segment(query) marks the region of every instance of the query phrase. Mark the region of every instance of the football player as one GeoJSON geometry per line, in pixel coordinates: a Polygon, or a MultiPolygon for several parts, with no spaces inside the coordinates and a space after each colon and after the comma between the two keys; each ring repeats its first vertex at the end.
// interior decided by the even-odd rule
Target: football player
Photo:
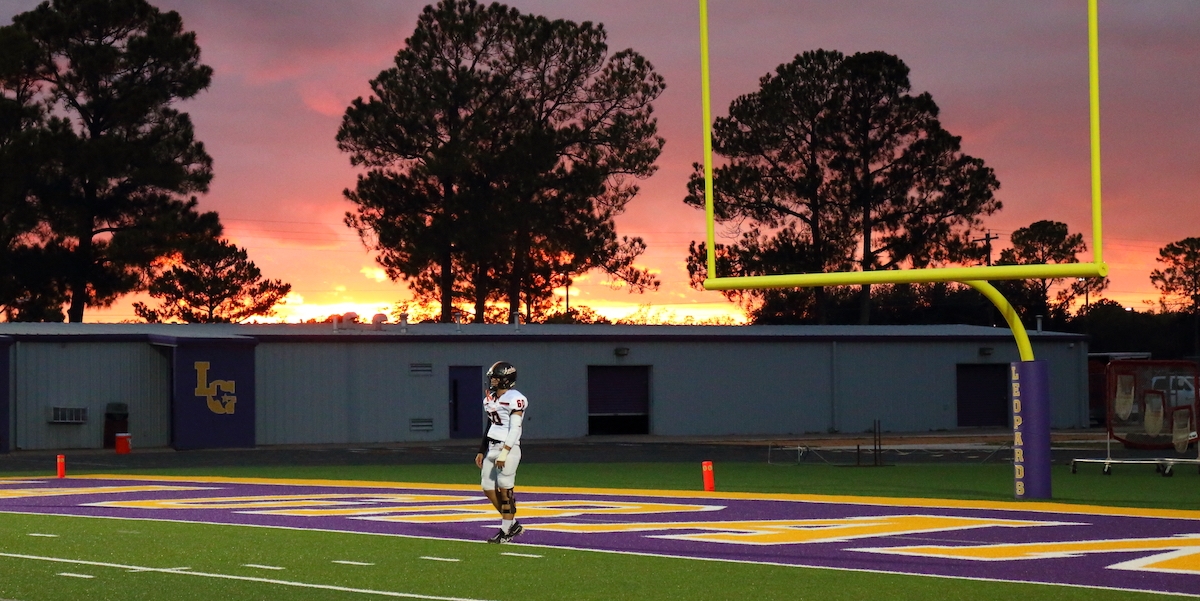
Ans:
{"type": "Polygon", "coordinates": [[[520,441],[523,417],[528,404],[526,397],[514,389],[517,373],[516,367],[509,363],[501,361],[492,365],[487,372],[487,392],[483,400],[485,414],[489,423],[475,460],[476,464],[481,470],[481,485],[484,492],[502,517],[500,530],[488,539],[488,543],[508,543],[523,532],[524,528],[515,518],[516,508],[514,490],[516,473],[521,457],[520,441]]]}

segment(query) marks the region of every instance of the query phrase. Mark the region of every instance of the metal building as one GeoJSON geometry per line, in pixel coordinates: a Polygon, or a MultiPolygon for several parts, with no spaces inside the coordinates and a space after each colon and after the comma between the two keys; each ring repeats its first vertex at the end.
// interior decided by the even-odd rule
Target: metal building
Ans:
{"type": "MultiPolygon", "coordinates": [[[[519,367],[517,388],[530,398],[525,437],[556,439],[612,434],[787,436],[808,433],[868,431],[877,419],[886,431],[905,432],[1008,426],[1008,363],[1019,359],[1009,330],[969,326],[695,326],[379,324],[330,325],[0,324],[0,452],[16,449],[101,448],[115,429],[131,432],[135,447],[197,448],[295,444],[372,444],[479,437],[482,430],[480,403],[484,370],[499,359],[519,367]]],[[[1072,333],[1030,332],[1035,354],[1049,366],[1054,428],[1088,427],[1086,338],[1072,333]]]]}

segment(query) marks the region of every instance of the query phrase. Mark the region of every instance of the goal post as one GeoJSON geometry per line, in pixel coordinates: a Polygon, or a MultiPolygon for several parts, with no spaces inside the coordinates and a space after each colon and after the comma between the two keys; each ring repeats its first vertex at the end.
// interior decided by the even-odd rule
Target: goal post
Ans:
{"type": "Polygon", "coordinates": [[[721,276],[716,271],[712,135],[711,82],[710,72],[707,0],[700,0],[701,85],[702,95],[704,182],[706,230],[706,257],[707,277],[703,284],[706,290],[722,291],[726,290],[886,284],[891,283],[915,283],[1087,277],[1105,277],[1108,273],[1108,266],[1103,260],[1102,233],[1098,37],[1097,0],[1088,0],[1089,108],[1091,193],[1092,235],[1093,261],[1080,263],[926,268],[902,270],[777,274],[757,276],[721,276]]]}
{"type": "Polygon", "coordinates": [[[952,282],[966,283],[982,293],[1002,312],[1011,329],[1021,355],[1021,363],[1012,363],[1014,445],[1033,442],[1035,448],[1026,449],[1019,455],[1014,452],[1014,483],[1017,498],[1050,498],[1049,473],[1049,387],[1044,362],[1035,361],[1028,336],[1010,303],[990,284],[989,280],[1084,278],[1105,277],[1109,268],[1103,260],[1102,235],[1098,36],[1097,0],[1088,0],[1088,73],[1092,234],[1093,261],[1081,263],[927,268],[900,270],[776,274],[756,276],[721,276],[716,269],[715,212],[714,205],[711,86],[709,51],[708,1],[699,0],[703,134],[703,158],[706,234],[706,277],[702,287],[714,291],[911,283],[952,282]],[[1031,424],[1018,407],[1017,400],[1036,416],[1031,424]],[[1021,425],[1036,427],[1023,432],[1021,425]]]}

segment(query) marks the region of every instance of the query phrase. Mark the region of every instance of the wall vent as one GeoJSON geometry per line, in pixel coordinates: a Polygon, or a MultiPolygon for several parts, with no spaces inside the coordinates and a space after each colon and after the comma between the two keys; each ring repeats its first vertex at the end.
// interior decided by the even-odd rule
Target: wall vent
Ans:
{"type": "Polygon", "coordinates": [[[81,407],[50,407],[48,413],[48,422],[55,424],[85,424],[88,420],[88,409],[81,407]]]}
{"type": "Polygon", "coordinates": [[[410,421],[410,431],[417,432],[432,432],[434,428],[433,418],[412,418],[410,421]]]}
{"type": "Polygon", "coordinates": [[[433,365],[430,363],[410,363],[409,372],[411,376],[433,376],[433,365]]]}

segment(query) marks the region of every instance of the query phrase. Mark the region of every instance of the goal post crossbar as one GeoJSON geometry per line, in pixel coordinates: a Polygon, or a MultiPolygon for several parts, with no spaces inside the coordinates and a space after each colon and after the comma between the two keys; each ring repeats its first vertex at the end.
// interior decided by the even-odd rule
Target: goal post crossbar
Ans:
{"type": "Polygon", "coordinates": [[[1109,268],[1103,260],[1102,238],[1098,36],[1097,0],[1088,0],[1089,108],[1091,193],[1092,233],[1092,262],[1056,264],[956,267],[899,270],[835,272],[723,277],[717,274],[715,252],[715,224],[712,145],[712,123],[707,0],[699,0],[700,19],[702,113],[704,124],[704,190],[705,194],[707,279],[703,283],[704,289],[718,291],[744,289],[788,288],[899,283],[955,282],[998,280],[1106,277],[1109,268]]]}

